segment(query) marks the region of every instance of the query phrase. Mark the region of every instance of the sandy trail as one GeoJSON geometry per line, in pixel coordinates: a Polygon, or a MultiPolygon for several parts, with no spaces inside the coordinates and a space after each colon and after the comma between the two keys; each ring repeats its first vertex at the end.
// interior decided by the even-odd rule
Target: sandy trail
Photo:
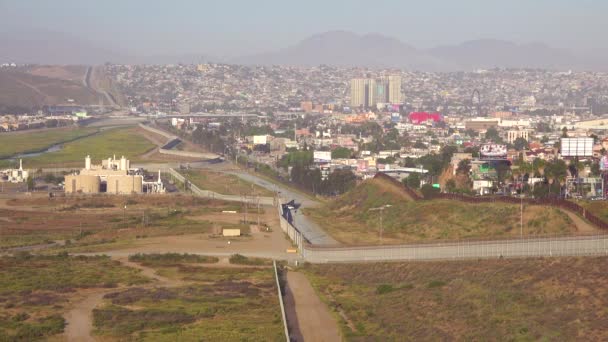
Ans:
{"type": "Polygon", "coordinates": [[[287,273],[287,280],[285,304],[288,317],[289,327],[293,335],[292,338],[298,341],[340,341],[342,340],[337,322],[325,304],[320,300],[304,274],[291,271],[287,273]]]}

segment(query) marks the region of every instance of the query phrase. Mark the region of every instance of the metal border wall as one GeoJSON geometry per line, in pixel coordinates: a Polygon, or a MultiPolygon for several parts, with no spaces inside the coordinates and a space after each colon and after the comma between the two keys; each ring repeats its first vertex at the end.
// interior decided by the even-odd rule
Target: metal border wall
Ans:
{"type": "Polygon", "coordinates": [[[286,340],[288,342],[290,341],[290,337],[289,332],[286,316],[285,308],[283,300],[283,296],[279,280],[276,262],[276,260],[273,260],[273,266],[275,277],[280,306],[282,318],[286,340]]]}

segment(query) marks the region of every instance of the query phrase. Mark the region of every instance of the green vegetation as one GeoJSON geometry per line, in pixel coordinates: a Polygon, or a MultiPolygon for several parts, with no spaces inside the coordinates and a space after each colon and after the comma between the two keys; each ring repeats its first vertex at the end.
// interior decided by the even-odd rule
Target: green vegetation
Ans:
{"type": "MultiPolygon", "coordinates": [[[[435,200],[413,201],[400,185],[383,179],[372,179],[364,182],[353,190],[340,197],[317,208],[305,209],[305,213],[309,215],[330,234],[339,241],[346,244],[366,244],[379,242],[380,228],[380,214],[382,216],[383,243],[397,243],[436,240],[450,240],[472,238],[493,238],[519,235],[520,210],[517,204],[493,203],[473,204],[449,200],[435,200]],[[369,210],[391,204],[382,213],[378,210],[369,210]]],[[[526,206],[524,212],[524,235],[535,235],[575,232],[576,228],[568,216],[560,210],[537,206],[526,206]]]]}
{"type": "Polygon", "coordinates": [[[47,153],[34,157],[25,159],[24,162],[29,166],[33,165],[37,167],[49,165],[68,164],[79,165],[84,163],[84,158],[89,154],[95,163],[100,163],[100,160],[115,155],[118,157],[123,155],[132,161],[136,161],[138,156],[150,150],[156,146],[141,135],[137,133],[134,128],[116,128],[103,131],[93,136],[84,138],[65,144],[61,150],[54,152],[47,153]]]}
{"type": "Polygon", "coordinates": [[[0,134],[0,159],[9,157],[17,154],[33,152],[44,150],[53,145],[80,138],[81,137],[95,133],[97,129],[91,128],[62,128],[60,129],[54,129],[28,132],[26,131],[16,133],[0,134]]]}
{"type": "Polygon", "coordinates": [[[38,291],[43,290],[60,292],[68,289],[79,288],[113,287],[120,283],[127,284],[141,284],[147,281],[145,277],[138,275],[138,271],[125,267],[105,256],[88,257],[82,256],[71,257],[66,254],[60,254],[53,256],[35,256],[27,254],[21,254],[14,257],[0,257],[0,295],[14,294],[26,291],[38,291]]]}
{"type": "Polygon", "coordinates": [[[180,171],[187,179],[203,190],[209,190],[218,193],[229,195],[240,195],[244,194],[251,195],[257,195],[271,197],[274,195],[271,191],[244,180],[237,176],[232,174],[202,170],[189,170],[185,171],[180,171]]]}
{"type": "Polygon", "coordinates": [[[605,270],[607,257],[593,258],[521,259],[449,262],[306,265],[304,269],[317,293],[336,312],[345,340],[360,341],[374,340],[387,341],[454,340],[461,341],[536,341],[607,340],[608,334],[605,325],[607,315],[608,291],[604,285],[608,280],[605,270]]]}
{"type": "Polygon", "coordinates": [[[331,155],[332,159],[338,159],[351,158],[353,152],[351,149],[344,147],[338,147],[331,151],[331,155]]]}
{"type": "Polygon", "coordinates": [[[32,341],[44,339],[63,332],[66,323],[63,317],[58,314],[54,314],[41,317],[35,320],[28,320],[29,316],[26,312],[22,312],[13,316],[5,314],[0,314],[0,340],[5,341],[32,341]]]}
{"type": "Polygon", "coordinates": [[[65,310],[65,304],[76,289],[91,288],[104,288],[115,287],[119,284],[145,284],[149,279],[139,275],[139,271],[123,266],[107,257],[71,257],[66,254],[50,256],[35,256],[25,253],[20,253],[14,257],[0,257],[0,304],[4,308],[0,313],[0,341],[28,341],[44,339],[64,331],[65,321],[61,315],[65,310]]]}
{"type": "Polygon", "coordinates": [[[268,259],[251,257],[247,257],[239,254],[235,254],[231,256],[229,260],[231,264],[248,265],[253,265],[257,266],[266,265],[272,265],[272,260],[268,259]]]}
{"type": "Polygon", "coordinates": [[[101,337],[155,341],[195,340],[226,341],[252,340],[257,341],[275,341],[284,340],[281,317],[272,268],[236,268],[202,267],[190,265],[174,265],[169,267],[162,266],[156,268],[162,276],[189,281],[188,285],[177,287],[151,289],[138,287],[107,294],[104,298],[107,304],[93,311],[94,325],[101,337]]]}
{"type": "Polygon", "coordinates": [[[129,256],[129,261],[140,263],[145,266],[167,266],[182,263],[186,263],[190,264],[195,263],[216,263],[220,260],[216,257],[191,254],[167,253],[163,254],[156,253],[152,254],[143,254],[140,253],[129,256]]]}

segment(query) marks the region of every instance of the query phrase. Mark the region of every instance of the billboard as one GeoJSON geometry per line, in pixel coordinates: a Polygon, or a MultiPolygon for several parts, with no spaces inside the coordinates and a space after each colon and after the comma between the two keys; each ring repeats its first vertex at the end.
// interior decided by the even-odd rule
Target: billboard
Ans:
{"type": "Polygon", "coordinates": [[[503,160],[507,159],[507,146],[503,144],[484,144],[480,146],[480,160],[503,160]]]}
{"type": "Polygon", "coordinates": [[[600,164],[599,164],[601,172],[602,171],[608,171],[608,155],[604,155],[600,160],[600,164]]]}
{"type": "Polygon", "coordinates": [[[586,138],[561,138],[561,155],[564,157],[589,157],[593,155],[593,151],[594,139],[585,137],[586,138]]]}
{"type": "Polygon", "coordinates": [[[257,135],[253,136],[253,141],[254,145],[265,145],[267,142],[267,136],[265,135],[257,135]]]}
{"type": "Polygon", "coordinates": [[[313,156],[314,162],[317,163],[327,163],[331,162],[331,152],[329,151],[314,151],[313,156]]]}

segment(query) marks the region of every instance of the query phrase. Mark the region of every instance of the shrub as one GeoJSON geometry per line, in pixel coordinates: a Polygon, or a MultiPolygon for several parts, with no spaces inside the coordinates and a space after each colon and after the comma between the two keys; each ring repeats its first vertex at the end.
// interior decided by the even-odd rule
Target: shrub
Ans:
{"type": "Polygon", "coordinates": [[[376,290],[376,293],[380,295],[384,294],[389,293],[395,290],[395,289],[392,285],[388,284],[382,284],[378,286],[376,290]]]}
{"type": "Polygon", "coordinates": [[[438,280],[436,280],[429,282],[427,285],[428,288],[435,288],[442,287],[447,284],[446,283],[446,282],[438,280]]]}
{"type": "Polygon", "coordinates": [[[169,265],[181,263],[216,263],[220,260],[217,257],[191,254],[167,253],[163,254],[156,253],[152,254],[143,254],[140,253],[129,256],[129,261],[141,263],[147,265],[169,265]]]}
{"type": "Polygon", "coordinates": [[[247,257],[239,254],[235,254],[231,256],[229,260],[231,264],[250,265],[271,265],[272,261],[268,259],[260,258],[247,257]]]}

